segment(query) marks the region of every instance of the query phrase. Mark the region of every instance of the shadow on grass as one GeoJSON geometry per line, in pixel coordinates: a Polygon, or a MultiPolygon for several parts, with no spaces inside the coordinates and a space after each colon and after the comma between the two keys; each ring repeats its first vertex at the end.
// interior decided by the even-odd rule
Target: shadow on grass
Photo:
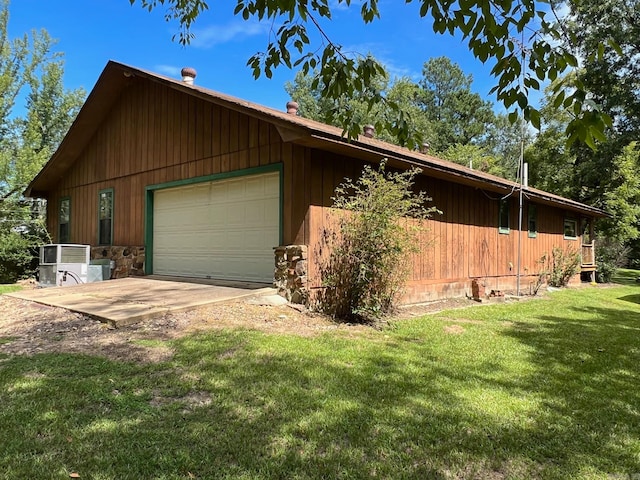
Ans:
{"type": "MultiPolygon", "coordinates": [[[[614,309],[576,309],[577,321],[546,315],[535,328],[506,327],[500,333],[527,347],[532,368],[512,376],[496,375],[505,368],[500,359],[469,355],[461,369],[459,357],[451,358],[419,337],[382,335],[368,342],[330,337],[310,339],[235,331],[212,332],[176,341],[177,354],[171,363],[152,365],[126,364],[80,355],[41,355],[0,360],[0,470],[9,478],[66,478],[74,470],[84,478],[107,479],[150,478],[394,478],[570,478],[612,472],[640,472],[636,439],[640,436],[637,341],[640,313],[630,312],[624,319],[614,309]],[[533,400],[538,409],[523,410],[520,421],[510,412],[491,411],[492,398],[501,395],[513,397],[514,402],[533,400]],[[465,388],[483,391],[475,404],[461,393],[465,388]]],[[[452,348],[463,348],[450,336],[452,348]]]]}
{"type": "Polygon", "coordinates": [[[640,304],[640,294],[631,294],[633,295],[628,295],[621,297],[618,298],[621,300],[637,304],[640,304]]]}
{"type": "MultiPolygon", "coordinates": [[[[640,358],[640,312],[613,308],[575,306],[571,308],[572,318],[550,315],[539,316],[540,324],[538,329],[513,329],[507,333],[532,349],[531,359],[536,371],[516,383],[523,391],[541,396],[544,400],[537,423],[531,430],[531,441],[543,445],[548,452],[548,460],[558,464],[567,463],[573,473],[582,472],[585,476],[594,471],[617,478],[629,478],[640,473],[640,376],[639,372],[640,358]]],[[[628,295],[619,299],[638,303],[639,295],[628,295]]]]}
{"type": "Polygon", "coordinates": [[[638,283],[637,279],[640,278],[640,271],[631,269],[617,269],[612,279],[612,283],[616,283],[629,286],[634,285],[640,287],[640,283],[638,283]]]}

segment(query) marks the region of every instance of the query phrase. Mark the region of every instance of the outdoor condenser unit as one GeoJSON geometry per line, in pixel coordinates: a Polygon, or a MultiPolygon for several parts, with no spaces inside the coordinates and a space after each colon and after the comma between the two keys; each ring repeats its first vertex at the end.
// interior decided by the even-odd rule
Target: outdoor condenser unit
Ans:
{"type": "Polygon", "coordinates": [[[90,258],[90,245],[63,244],[51,244],[40,247],[39,285],[46,287],[75,285],[87,283],[90,258]]]}

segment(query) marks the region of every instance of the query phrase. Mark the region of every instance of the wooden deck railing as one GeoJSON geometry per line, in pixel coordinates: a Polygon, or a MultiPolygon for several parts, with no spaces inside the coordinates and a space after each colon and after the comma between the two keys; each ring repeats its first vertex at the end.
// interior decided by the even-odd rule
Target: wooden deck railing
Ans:
{"type": "Polygon", "coordinates": [[[596,268],[595,253],[595,242],[593,241],[589,244],[582,243],[581,254],[581,265],[583,269],[588,268],[596,268]]]}

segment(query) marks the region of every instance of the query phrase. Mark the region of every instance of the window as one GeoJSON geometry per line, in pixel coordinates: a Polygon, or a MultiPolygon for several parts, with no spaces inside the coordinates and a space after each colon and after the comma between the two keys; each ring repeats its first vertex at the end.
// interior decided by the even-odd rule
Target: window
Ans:
{"type": "Polygon", "coordinates": [[[113,188],[99,191],[98,214],[98,245],[111,245],[113,238],[113,188]]]}
{"type": "Polygon", "coordinates": [[[509,204],[508,199],[501,199],[499,207],[499,233],[503,233],[507,234],[510,232],[509,211],[509,204]]]}
{"type": "Polygon", "coordinates": [[[59,203],[59,217],[58,243],[70,243],[70,197],[62,197],[59,203]]]}
{"type": "Polygon", "coordinates": [[[564,222],[564,238],[567,239],[577,239],[577,221],[574,219],[565,219],[564,222]]]}
{"type": "Polygon", "coordinates": [[[537,238],[537,205],[528,204],[528,238],[537,238]]]}

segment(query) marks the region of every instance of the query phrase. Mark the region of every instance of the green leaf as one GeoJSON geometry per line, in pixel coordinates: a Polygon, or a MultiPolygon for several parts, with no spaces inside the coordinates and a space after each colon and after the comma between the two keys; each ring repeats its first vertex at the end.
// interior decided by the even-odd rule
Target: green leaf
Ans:
{"type": "Polygon", "coordinates": [[[623,52],[622,49],[616,41],[612,38],[609,38],[606,40],[608,45],[620,56],[623,56],[623,52]]]}
{"type": "Polygon", "coordinates": [[[558,108],[562,105],[565,98],[565,94],[564,91],[560,91],[554,98],[553,100],[553,104],[554,108],[558,108]]]}
{"type": "Polygon", "coordinates": [[[530,108],[528,112],[529,119],[534,128],[535,128],[540,131],[541,125],[541,120],[540,113],[537,109],[531,108],[530,108]]]}

